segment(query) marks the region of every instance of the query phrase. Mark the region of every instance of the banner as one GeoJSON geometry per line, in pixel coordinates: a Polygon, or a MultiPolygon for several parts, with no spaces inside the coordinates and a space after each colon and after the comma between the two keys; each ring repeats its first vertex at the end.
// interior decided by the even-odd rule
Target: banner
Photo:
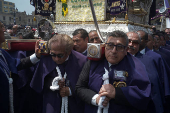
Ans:
{"type": "Polygon", "coordinates": [[[115,15],[119,14],[123,12],[126,12],[127,10],[126,4],[126,0],[109,0],[110,6],[110,13],[111,15],[115,15]]]}
{"type": "Polygon", "coordinates": [[[50,16],[50,14],[55,14],[56,12],[56,0],[30,0],[30,4],[34,5],[35,7],[35,15],[50,16]]]}

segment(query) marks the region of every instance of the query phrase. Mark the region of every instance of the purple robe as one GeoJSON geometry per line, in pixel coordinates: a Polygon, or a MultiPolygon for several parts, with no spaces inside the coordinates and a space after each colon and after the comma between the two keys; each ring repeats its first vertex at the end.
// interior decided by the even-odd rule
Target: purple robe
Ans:
{"type": "MultiPolygon", "coordinates": [[[[145,67],[139,60],[128,53],[127,56],[124,57],[122,61],[121,61],[117,64],[113,66],[112,70],[124,71],[128,72],[127,82],[126,80],[127,87],[116,88],[121,92],[122,92],[123,96],[118,92],[116,92],[116,94],[115,99],[111,99],[109,102],[109,113],[136,113],[140,110],[146,110],[148,104],[150,100],[151,86],[145,67]],[[126,101],[131,105],[129,106],[123,105],[127,102],[126,101]]],[[[108,70],[109,70],[108,61],[105,59],[101,61],[91,61],[89,75],[88,89],[98,93],[103,84],[103,75],[105,72],[104,67],[108,70]]],[[[93,105],[85,104],[85,113],[96,113],[98,108],[98,107],[93,105]]],[[[112,84],[115,80],[113,79],[114,75],[110,76],[109,74],[109,83],[112,84]]],[[[84,88],[83,86],[82,91],[84,88]]]]}
{"type": "Polygon", "coordinates": [[[152,100],[150,101],[146,112],[149,113],[163,113],[164,111],[163,105],[164,101],[164,97],[161,84],[160,85],[159,77],[158,73],[154,64],[153,58],[149,57],[150,56],[143,55],[139,52],[134,56],[136,57],[144,64],[148,73],[149,78],[151,83],[151,98],[152,100]]]}
{"type": "Polygon", "coordinates": [[[61,99],[62,99],[59,93],[59,91],[54,91],[50,90],[50,86],[52,85],[52,80],[56,77],[58,76],[56,69],[56,66],[60,66],[59,67],[63,77],[65,72],[67,73],[66,82],[69,81],[68,86],[71,90],[72,94],[73,95],[68,97],[68,112],[71,113],[79,113],[83,112],[84,108],[83,104],[74,92],[77,81],[82,68],[87,60],[87,57],[75,51],[71,51],[73,52],[69,55],[69,58],[66,64],[64,63],[60,65],[58,65],[53,61],[51,56],[46,56],[41,59],[38,65],[32,80],[31,83],[31,87],[36,91],[40,93],[42,92],[43,94],[43,113],[61,113],[61,99]],[[64,66],[65,64],[65,68],[64,66]]]}
{"type": "Polygon", "coordinates": [[[170,45],[166,44],[165,46],[162,46],[160,47],[166,49],[170,51],[170,45]]]}
{"type": "MultiPolygon", "coordinates": [[[[41,113],[41,110],[40,103],[38,103],[40,99],[42,100],[41,96],[39,94],[35,93],[35,91],[30,88],[30,82],[32,78],[34,69],[33,65],[32,67],[18,71],[18,79],[16,80],[16,84],[14,88],[14,109],[16,113],[28,113],[32,112],[41,113]]],[[[9,51],[9,53],[12,57],[21,59],[31,55],[35,52],[33,51],[9,51]]]]}
{"type": "Polygon", "coordinates": [[[168,74],[163,60],[161,56],[162,55],[157,54],[157,53],[152,51],[146,47],[145,50],[145,55],[152,57],[154,61],[154,63],[158,72],[160,81],[163,87],[164,93],[165,97],[166,96],[170,95],[169,84],[168,78],[168,74]]]}
{"type": "MultiPolygon", "coordinates": [[[[9,82],[3,69],[3,67],[0,62],[0,112],[5,113],[9,113],[9,107],[8,109],[9,105],[9,82]]],[[[20,62],[20,60],[19,59],[15,59],[10,56],[9,53],[8,54],[5,50],[1,49],[0,49],[2,52],[2,53],[4,56],[8,64],[8,66],[10,70],[13,75],[12,76],[14,80],[14,84],[15,83],[15,79],[17,79],[18,78],[17,73],[17,67],[20,62]]]]}

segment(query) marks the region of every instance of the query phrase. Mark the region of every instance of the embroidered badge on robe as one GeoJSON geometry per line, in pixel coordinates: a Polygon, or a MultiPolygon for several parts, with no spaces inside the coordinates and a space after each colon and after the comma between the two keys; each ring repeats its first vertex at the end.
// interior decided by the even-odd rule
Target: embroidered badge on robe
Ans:
{"type": "Polygon", "coordinates": [[[114,74],[113,79],[115,80],[113,84],[114,87],[126,87],[127,86],[126,81],[128,76],[128,72],[124,71],[120,71],[114,70],[114,74]]]}

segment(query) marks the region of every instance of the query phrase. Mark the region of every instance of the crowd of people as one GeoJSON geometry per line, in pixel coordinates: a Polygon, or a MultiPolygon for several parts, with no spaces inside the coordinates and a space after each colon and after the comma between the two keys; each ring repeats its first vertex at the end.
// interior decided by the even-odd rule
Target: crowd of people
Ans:
{"type": "Polygon", "coordinates": [[[36,32],[37,28],[32,28],[31,26],[27,26],[15,25],[9,25],[6,29],[4,33],[5,37],[5,39],[11,39],[11,37],[14,37],[18,39],[35,39],[34,34],[35,36],[35,30],[36,32]]]}
{"type": "MultiPolygon", "coordinates": [[[[106,42],[102,42],[99,37],[96,30],[92,30],[88,33],[85,29],[81,28],[76,30],[72,33],[72,37],[65,34],[57,34],[51,37],[48,42],[49,54],[47,55],[41,55],[38,45],[40,40],[37,40],[35,47],[35,51],[6,51],[0,48],[0,111],[3,113],[126,113],[170,113],[170,58],[169,60],[170,52],[170,29],[165,29],[165,31],[155,31],[154,29],[152,35],[142,30],[136,31],[130,31],[126,33],[118,30],[109,33],[106,39],[106,42]],[[87,43],[105,43],[105,57],[101,59],[97,60],[88,59],[87,54],[87,43]]],[[[3,23],[0,22],[0,43],[5,42],[5,32],[9,31],[4,29],[3,23]]],[[[15,31],[13,30],[13,36],[15,36],[15,31]]]]}

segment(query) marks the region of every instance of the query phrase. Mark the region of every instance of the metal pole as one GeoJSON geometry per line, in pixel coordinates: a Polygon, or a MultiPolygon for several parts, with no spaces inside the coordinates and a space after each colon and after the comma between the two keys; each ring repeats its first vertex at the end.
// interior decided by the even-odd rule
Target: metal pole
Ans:
{"type": "Polygon", "coordinates": [[[93,17],[95,26],[96,28],[97,33],[102,42],[105,42],[99,30],[99,29],[96,17],[94,8],[92,0],[89,0],[89,2],[90,4],[93,17]]]}
{"type": "Polygon", "coordinates": [[[160,31],[162,31],[163,24],[164,20],[164,16],[163,15],[162,19],[160,31]]]}

